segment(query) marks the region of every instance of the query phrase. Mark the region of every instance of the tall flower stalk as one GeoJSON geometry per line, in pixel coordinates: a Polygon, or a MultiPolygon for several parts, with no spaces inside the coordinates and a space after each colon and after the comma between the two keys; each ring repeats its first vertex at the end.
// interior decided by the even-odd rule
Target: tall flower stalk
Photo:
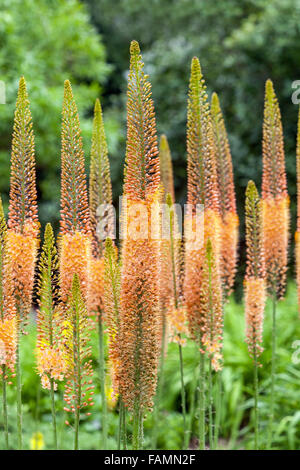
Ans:
{"type": "Polygon", "coordinates": [[[37,364],[38,372],[41,377],[42,387],[50,391],[53,432],[53,437],[55,449],[58,448],[56,419],[55,398],[55,391],[57,388],[57,382],[63,379],[65,372],[65,363],[62,336],[63,320],[62,311],[59,302],[58,267],[58,258],[53,231],[50,223],[46,225],[43,245],[39,265],[39,285],[38,289],[39,297],[39,309],[37,317],[37,364]]]}
{"type": "Polygon", "coordinates": [[[89,210],[82,140],[78,113],[70,82],[66,80],[64,86],[64,97],[63,102],[61,142],[62,140],[61,157],[62,172],[61,177],[61,187],[60,256],[60,280],[61,302],[65,317],[64,340],[64,347],[67,364],[65,395],[65,400],[68,405],[65,410],[75,413],[74,435],[74,448],[78,449],[79,441],[80,410],[92,404],[92,397],[87,398],[88,392],[93,395],[92,372],[90,356],[89,335],[90,321],[87,317],[91,300],[90,289],[91,255],[92,248],[89,210]]]}
{"type": "Polygon", "coordinates": [[[102,401],[102,444],[104,450],[107,446],[107,408],[105,392],[105,367],[103,321],[104,321],[103,297],[104,291],[104,245],[106,236],[112,236],[113,224],[113,220],[111,212],[112,206],[112,193],[107,145],[100,101],[97,99],[95,104],[93,126],[91,153],[89,193],[89,201],[91,224],[91,229],[93,240],[93,255],[91,261],[91,265],[90,288],[91,296],[89,308],[96,316],[98,325],[99,339],[99,373],[102,401]]]}
{"type": "Polygon", "coordinates": [[[29,312],[31,307],[35,264],[37,255],[39,226],[38,225],[37,202],[35,174],[34,139],[32,121],[25,79],[21,77],[19,85],[14,122],[11,157],[10,197],[8,227],[6,238],[7,264],[8,275],[12,276],[16,310],[17,339],[16,366],[17,390],[17,420],[18,448],[21,449],[23,445],[22,434],[22,385],[20,359],[20,336],[25,330],[29,312]]]}
{"type": "Polygon", "coordinates": [[[143,421],[145,412],[152,408],[156,385],[160,335],[159,330],[159,243],[153,234],[152,229],[156,234],[159,221],[155,208],[160,199],[160,173],[154,107],[151,97],[151,86],[143,70],[143,64],[138,43],[133,41],[130,47],[130,69],[128,78],[127,109],[127,141],[125,167],[125,182],[124,186],[125,206],[123,211],[124,237],[122,248],[120,323],[122,346],[120,358],[120,392],[125,405],[133,414],[133,449],[141,449],[143,440],[143,421]]]}
{"type": "MultiPolygon", "coordinates": [[[[219,195],[213,130],[211,116],[203,77],[198,58],[193,58],[191,66],[191,72],[188,102],[187,131],[188,179],[188,209],[185,221],[185,299],[190,333],[193,340],[199,345],[200,355],[200,371],[199,410],[199,449],[205,449],[205,414],[206,409],[205,386],[205,349],[204,345],[207,310],[207,305],[203,298],[202,292],[203,286],[203,268],[206,257],[206,242],[210,238],[215,259],[217,275],[215,281],[219,287],[221,281],[220,274],[220,263],[221,241],[220,233],[221,221],[219,203],[219,195]]],[[[222,293],[218,287],[217,291],[222,293]]]]}
{"type": "MultiPolygon", "coordinates": [[[[164,367],[167,351],[168,339],[168,335],[170,328],[168,321],[170,317],[171,310],[175,308],[174,303],[172,266],[171,247],[171,240],[167,233],[166,236],[162,236],[160,243],[160,258],[161,262],[160,283],[160,305],[161,333],[160,356],[157,388],[153,413],[153,421],[152,432],[153,436],[152,443],[152,449],[156,449],[157,445],[159,412],[160,410],[164,379],[164,367]]],[[[174,202],[175,197],[172,162],[171,154],[166,135],[162,135],[160,139],[159,151],[160,165],[162,196],[162,202],[166,204],[168,193],[174,202]]],[[[169,219],[169,215],[164,211],[162,211],[162,230],[164,230],[164,224],[166,224],[166,229],[170,231],[170,220],[165,220],[165,218],[169,219]]],[[[185,406],[184,408],[184,417],[185,415],[185,406]]]]}
{"type": "Polygon", "coordinates": [[[247,186],[246,195],[245,213],[246,217],[246,244],[247,256],[245,282],[245,306],[246,328],[246,341],[248,345],[249,352],[254,362],[254,413],[255,449],[259,449],[259,431],[258,398],[259,393],[258,384],[258,376],[259,356],[262,351],[262,340],[263,318],[265,303],[265,281],[262,226],[262,204],[254,183],[250,181],[247,186]]]}
{"type": "Polygon", "coordinates": [[[7,272],[8,264],[6,249],[6,241],[7,227],[2,205],[2,201],[0,197],[0,373],[2,381],[3,416],[5,444],[6,449],[9,449],[8,413],[7,402],[7,383],[11,384],[11,379],[15,374],[16,350],[16,342],[17,338],[15,300],[13,294],[13,285],[11,273],[7,272]]]}
{"type": "Polygon", "coordinates": [[[289,199],[287,191],[284,151],[283,135],[280,110],[271,80],[267,80],[265,91],[265,100],[263,130],[263,141],[262,145],[263,161],[262,195],[263,205],[263,230],[265,263],[267,287],[273,303],[272,322],[272,350],[270,404],[270,417],[268,439],[268,448],[272,447],[273,433],[273,426],[275,407],[276,345],[276,312],[277,300],[282,298],[285,290],[287,265],[289,218],[289,199]]]}
{"type": "Polygon", "coordinates": [[[67,80],[64,85],[64,94],[62,115],[61,150],[61,163],[62,167],[61,178],[61,210],[60,231],[61,235],[60,246],[60,274],[61,296],[62,302],[66,304],[71,291],[74,274],[79,276],[81,292],[85,301],[88,303],[89,299],[89,279],[91,252],[90,225],[90,219],[84,161],[84,157],[78,113],[70,82],[67,80]]]}
{"type": "MultiPolygon", "coordinates": [[[[211,112],[213,128],[215,148],[217,176],[219,192],[219,198],[221,217],[221,224],[222,228],[221,235],[221,251],[220,262],[223,297],[223,309],[225,309],[225,304],[233,288],[237,262],[238,236],[238,230],[239,222],[236,207],[235,193],[232,162],[231,153],[224,120],[218,96],[213,92],[211,102],[211,112]]],[[[214,444],[217,448],[220,423],[222,385],[221,374],[221,370],[216,378],[217,394],[215,409],[215,429],[214,444]]]]}
{"type": "MultiPolygon", "coordinates": [[[[81,414],[81,410],[94,405],[93,401],[94,387],[92,383],[93,370],[92,367],[90,339],[90,320],[83,295],[81,293],[79,276],[74,274],[70,295],[66,311],[64,334],[65,358],[67,370],[66,375],[66,383],[64,397],[66,404],[65,411],[70,412],[74,414],[74,450],[79,450],[79,427],[81,414]]],[[[90,411],[85,413],[90,416],[90,411]]]]}
{"type": "Polygon", "coordinates": [[[237,261],[238,235],[238,228],[239,222],[236,207],[235,193],[232,162],[230,148],[225,125],[219,100],[218,95],[213,92],[211,103],[211,111],[213,127],[216,156],[216,163],[218,184],[220,196],[219,198],[222,221],[221,250],[221,267],[222,285],[224,292],[224,301],[231,292],[233,287],[237,261]]]}

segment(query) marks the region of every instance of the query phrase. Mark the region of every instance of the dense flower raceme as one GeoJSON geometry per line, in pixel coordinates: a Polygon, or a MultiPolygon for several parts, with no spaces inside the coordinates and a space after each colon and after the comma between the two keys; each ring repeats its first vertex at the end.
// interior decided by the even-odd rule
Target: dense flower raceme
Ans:
{"type": "Polygon", "coordinates": [[[164,348],[164,352],[166,350],[168,335],[172,341],[185,342],[179,337],[185,330],[184,317],[184,311],[181,305],[181,273],[182,263],[181,248],[182,242],[179,230],[176,211],[174,206],[175,202],[175,197],[173,171],[171,154],[166,135],[162,135],[160,141],[159,152],[162,193],[161,230],[160,253],[160,264],[161,268],[160,277],[160,300],[161,322],[161,339],[165,341],[164,348]]]}
{"type": "MultiPolygon", "coordinates": [[[[185,300],[191,337],[202,344],[206,326],[207,304],[203,301],[202,284],[204,275],[203,270],[205,259],[205,254],[207,239],[211,240],[216,268],[216,274],[215,282],[220,285],[221,220],[220,213],[214,138],[210,111],[203,77],[198,59],[194,58],[192,62],[188,106],[187,141],[188,165],[188,213],[185,219],[185,300]]],[[[218,285],[217,292],[221,292],[218,285]]]]}
{"type": "Polygon", "coordinates": [[[219,101],[217,94],[213,92],[211,104],[211,111],[213,127],[216,156],[216,163],[218,180],[218,184],[220,195],[219,200],[222,219],[221,248],[221,272],[225,297],[228,297],[233,287],[237,261],[238,235],[238,228],[239,222],[236,207],[232,162],[230,149],[226,129],[219,101]]]}
{"type": "Polygon", "coordinates": [[[0,374],[3,374],[6,379],[8,378],[10,374],[14,375],[14,369],[16,358],[17,329],[16,326],[16,312],[14,294],[14,284],[12,276],[8,271],[11,265],[8,263],[6,249],[6,242],[7,228],[2,205],[2,201],[0,197],[0,366],[0,374]]]}
{"type": "Polygon", "coordinates": [[[56,381],[63,379],[65,371],[65,364],[62,337],[63,317],[61,308],[59,304],[60,296],[58,281],[59,270],[57,253],[53,231],[51,225],[47,224],[45,231],[44,242],[42,249],[39,265],[39,281],[38,285],[39,303],[39,308],[37,316],[37,366],[38,372],[41,377],[42,387],[50,389],[52,384],[54,390],[57,386],[56,381]]]}
{"type": "Polygon", "coordinates": [[[246,339],[250,354],[256,358],[262,351],[262,340],[263,318],[265,303],[265,278],[262,225],[262,204],[254,184],[251,180],[247,185],[245,210],[246,218],[246,240],[247,260],[245,281],[246,327],[246,339]]]}
{"type": "Polygon", "coordinates": [[[14,284],[14,293],[17,304],[18,322],[25,323],[31,305],[34,277],[34,270],[38,246],[38,234],[37,201],[35,175],[34,140],[31,115],[25,80],[21,77],[19,87],[14,120],[11,159],[10,197],[8,227],[6,238],[6,250],[9,276],[13,276],[14,284]]]}
{"type": "Polygon", "coordinates": [[[108,154],[104,125],[100,101],[97,99],[95,104],[93,126],[91,153],[89,193],[89,201],[91,224],[91,228],[93,243],[93,254],[90,265],[90,287],[89,310],[94,313],[97,312],[103,314],[103,296],[104,292],[103,288],[104,280],[104,249],[105,237],[113,237],[114,221],[112,210],[112,192],[108,154]]]}
{"type": "Polygon", "coordinates": [[[61,185],[61,223],[60,228],[61,232],[60,243],[60,270],[61,298],[64,303],[67,302],[71,289],[74,274],[79,275],[80,286],[83,297],[87,303],[89,300],[89,274],[91,255],[90,222],[87,191],[81,133],[77,108],[74,100],[70,81],[65,81],[62,117],[62,139],[61,160],[62,164],[61,185]]]}
{"type": "Polygon", "coordinates": [[[268,287],[271,291],[275,291],[278,297],[282,297],[284,293],[286,280],[288,242],[289,218],[289,199],[287,191],[287,186],[285,170],[283,135],[279,105],[275,94],[272,82],[269,79],[266,83],[263,134],[263,173],[262,188],[263,210],[263,229],[265,262],[268,287]]]}
{"type": "Polygon", "coordinates": [[[102,111],[99,99],[97,99],[95,104],[93,126],[90,163],[89,202],[91,225],[91,230],[93,238],[93,252],[95,257],[100,257],[104,255],[105,242],[105,238],[112,237],[113,225],[114,222],[109,211],[109,207],[112,203],[112,192],[108,154],[102,111]]]}
{"type": "Polygon", "coordinates": [[[124,224],[122,252],[120,308],[120,332],[122,340],[122,346],[120,354],[120,392],[125,404],[130,410],[139,409],[141,414],[146,408],[151,408],[156,386],[156,382],[159,346],[159,252],[159,241],[154,238],[149,227],[159,227],[159,216],[152,209],[157,206],[161,199],[160,182],[160,165],[157,145],[154,106],[151,97],[151,86],[143,70],[143,64],[138,43],[133,41],[130,48],[130,70],[128,79],[127,124],[127,138],[124,193],[127,202],[122,215],[124,224]],[[142,227],[132,227],[136,222],[137,202],[146,217],[146,224],[139,220],[142,227]],[[144,231],[142,238],[139,233],[140,229],[144,231]]]}

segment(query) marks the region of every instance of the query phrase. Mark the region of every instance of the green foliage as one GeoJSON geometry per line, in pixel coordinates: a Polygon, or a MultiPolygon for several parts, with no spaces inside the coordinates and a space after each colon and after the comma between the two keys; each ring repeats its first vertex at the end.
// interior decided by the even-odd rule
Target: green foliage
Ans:
{"type": "MultiPolygon", "coordinates": [[[[253,426],[253,363],[248,353],[245,336],[244,305],[235,303],[232,299],[226,306],[224,344],[224,368],[222,374],[222,420],[220,436],[220,444],[221,448],[248,449],[253,448],[254,441],[253,426]]],[[[300,367],[297,363],[300,334],[300,326],[297,309],[297,294],[295,284],[289,284],[286,299],[278,303],[278,345],[277,380],[274,448],[283,449],[297,449],[300,445],[300,428],[299,395],[300,367]]],[[[51,448],[52,442],[51,419],[51,405],[48,391],[40,389],[40,381],[35,369],[35,358],[33,352],[36,343],[35,322],[31,321],[29,335],[21,339],[21,346],[23,377],[24,438],[25,448],[29,448],[33,432],[40,431],[44,434],[45,448],[51,448]]],[[[180,375],[178,364],[178,345],[173,343],[168,346],[167,357],[165,363],[165,379],[161,405],[162,417],[159,423],[158,446],[162,449],[180,449],[183,435],[180,396],[181,392],[180,375]]],[[[271,303],[268,302],[265,313],[263,345],[265,349],[261,358],[262,366],[259,370],[260,394],[259,401],[262,447],[265,447],[269,413],[270,362],[271,358],[271,303]]],[[[102,423],[100,391],[99,385],[95,379],[96,384],[94,405],[89,417],[82,415],[80,438],[81,448],[98,449],[102,423]]],[[[192,384],[197,376],[198,353],[196,345],[189,340],[183,351],[185,380],[188,400],[188,413],[190,413],[192,384]]],[[[73,430],[64,425],[64,420],[70,418],[63,412],[62,387],[59,383],[59,389],[56,395],[56,405],[58,412],[58,427],[59,441],[64,443],[64,448],[72,449],[73,439],[73,430]]],[[[15,416],[15,391],[13,386],[8,386],[8,393],[11,446],[14,446],[15,416]]],[[[109,447],[114,450],[117,445],[118,414],[113,410],[109,415],[109,447]]],[[[150,445],[152,419],[150,415],[145,424],[145,448],[150,445]]],[[[93,361],[96,369],[98,339],[95,331],[91,339],[93,361]]],[[[193,424],[192,446],[195,441],[197,430],[197,421],[193,424]]],[[[3,448],[3,433],[0,432],[0,448],[3,448]]],[[[0,428],[2,428],[2,414],[0,420],[0,428]]],[[[130,433],[131,425],[129,421],[128,426],[130,433]]]]}
{"type": "MultiPolygon", "coordinates": [[[[85,7],[77,0],[1,0],[0,57],[1,80],[5,81],[6,91],[6,105],[1,105],[0,132],[1,136],[0,151],[0,192],[8,195],[9,155],[15,103],[19,77],[24,74],[28,85],[36,140],[36,153],[39,193],[41,199],[40,212],[41,221],[57,222],[59,202],[60,132],[60,121],[64,79],[68,78],[72,81],[81,115],[81,122],[87,151],[90,147],[91,123],[87,118],[87,114],[92,108],[94,101],[101,91],[99,83],[103,84],[111,68],[105,62],[105,51],[100,38],[91,24],[85,7]]],[[[107,125],[109,131],[114,124],[107,125]]]]}

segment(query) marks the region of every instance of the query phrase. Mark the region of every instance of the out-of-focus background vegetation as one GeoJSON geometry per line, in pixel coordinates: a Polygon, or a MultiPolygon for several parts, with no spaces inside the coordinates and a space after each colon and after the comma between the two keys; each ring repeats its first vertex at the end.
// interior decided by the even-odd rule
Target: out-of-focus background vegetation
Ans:
{"type": "Polygon", "coordinates": [[[0,79],[6,83],[7,105],[1,105],[0,134],[0,190],[6,202],[9,185],[9,156],[14,107],[19,76],[24,73],[28,83],[35,129],[40,203],[40,218],[43,224],[49,220],[57,224],[59,212],[60,119],[64,79],[69,78],[73,85],[82,125],[87,161],[89,157],[92,109],[95,97],[100,96],[103,105],[111,158],[114,193],[115,198],[121,193],[126,131],[125,117],[126,91],[126,78],[129,61],[129,43],[134,38],[140,42],[147,71],[152,82],[159,133],[167,133],[174,160],[177,197],[180,202],[185,202],[186,174],[186,155],[185,144],[187,91],[191,58],[195,55],[199,56],[210,95],[213,90],[219,93],[228,129],[234,164],[237,195],[241,212],[247,180],[252,177],[259,186],[261,178],[261,135],[265,79],[272,78],[281,106],[285,136],[288,178],[293,214],[295,213],[295,145],[297,106],[291,103],[292,82],[300,78],[299,62],[300,52],[299,30],[300,0],[229,0],[222,2],[183,0],[113,0],[0,0],[0,79]]]}
{"type": "MultiPolygon", "coordinates": [[[[93,105],[97,96],[101,97],[111,160],[114,199],[121,193],[126,132],[126,79],[129,61],[129,45],[132,38],[139,41],[152,85],[159,133],[166,132],[172,150],[177,198],[183,204],[186,196],[186,154],[185,145],[187,92],[191,57],[199,56],[210,96],[212,91],[218,91],[224,113],[232,151],[239,212],[242,219],[246,182],[251,178],[261,187],[261,146],[264,88],[265,80],[270,77],[274,83],[281,107],[285,138],[286,160],[292,215],[291,229],[294,233],[296,201],[295,146],[298,107],[291,102],[292,82],[300,78],[300,0],[230,0],[217,2],[186,0],[0,0],[0,79],[6,84],[6,105],[0,105],[0,190],[7,208],[9,185],[9,160],[14,108],[19,77],[24,74],[28,84],[36,138],[36,153],[39,199],[39,214],[42,224],[50,220],[58,228],[60,188],[60,122],[64,79],[71,79],[80,116],[88,170],[93,105]]],[[[244,336],[243,306],[232,301],[227,308],[225,327],[225,369],[223,374],[224,390],[222,438],[225,446],[246,447],[252,445],[250,405],[251,401],[252,366],[243,340],[244,336]]],[[[300,379],[299,367],[291,362],[292,344],[300,335],[295,287],[291,283],[287,300],[281,304],[279,315],[279,368],[276,445],[281,448],[297,448],[300,444],[299,383],[300,379]]],[[[23,355],[25,360],[24,387],[26,445],[30,446],[30,438],[35,430],[42,431],[46,447],[51,447],[50,404],[46,393],[39,390],[33,355],[25,352],[34,348],[34,322],[29,337],[25,339],[23,355]]],[[[167,362],[165,392],[162,406],[164,415],[159,442],[161,448],[178,448],[181,433],[180,408],[180,389],[176,349],[172,345],[167,362]]],[[[264,433],[268,412],[268,403],[265,397],[269,385],[270,327],[268,308],[266,313],[264,366],[261,370],[262,396],[260,404],[264,433]]],[[[101,425],[100,413],[95,412],[84,424],[83,447],[98,447],[101,425]]],[[[192,383],[196,352],[190,343],[185,350],[187,365],[187,386],[192,383]]],[[[111,437],[116,430],[117,418],[113,414],[110,431],[111,437]]],[[[12,389],[9,398],[11,403],[10,416],[14,416],[14,393],[12,389]]],[[[62,442],[71,442],[71,432],[63,431],[62,442]]],[[[146,446],[151,425],[149,420],[146,424],[146,446]]],[[[94,409],[101,408],[97,397],[94,409]]],[[[62,411],[60,417],[62,430],[64,418],[62,411]]],[[[11,419],[11,431],[15,420],[11,419]]],[[[240,281],[237,288],[243,289],[240,281]]]]}
{"type": "MultiPolygon", "coordinates": [[[[223,449],[254,449],[253,421],[253,363],[249,355],[244,339],[244,306],[232,299],[225,309],[224,367],[222,374],[222,414],[219,447],[223,449]]],[[[299,396],[300,374],[300,325],[297,307],[297,292],[294,284],[289,286],[286,299],[278,305],[277,366],[275,429],[273,449],[300,449],[300,400],[299,396]]],[[[33,316],[29,326],[29,335],[22,338],[21,347],[23,377],[24,449],[34,448],[53,449],[53,443],[49,391],[41,389],[39,376],[35,373],[35,357],[33,353],[35,346],[36,330],[33,316]]],[[[170,342],[165,363],[164,384],[158,423],[158,449],[180,449],[183,441],[183,431],[180,398],[181,388],[177,345],[170,342]]],[[[269,419],[270,402],[271,314],[271,303],[268,302],[265,313],[264,336],[264,351],[261,357],[262,366],[259,370],[260,395],[259,400],[260,428],[260,448],[266,448],[269,419]]],[[[98,341],[95,333],[92,339],[95,393],[91,416],[86,417],[83,413],[80,430],[80,449],[101,449],[102,416],[99,383],[97,376],[98,341]]],[[[188,423],[191,416],[191,394],[198,376],[199,352],[195,344],[188,340],[183,349],[184,369],[188,409],[188,423]]],[[[72,416],[64,411],[63,389],[61,385],[56,395],[59,447],[65,449],[73,449],[73,428],[65,425],[65,420],[72,422],[72,416]]],[[[8,391],[10,440],[12,449],[17,447],[15,386],[9,386],[8,391]]],[[[118,421],[117,409],[111,409],[108,416],[109,450],[117,449],[118,421]]],[[[151,449],[153,427],[152,415],[148,414],[145,422],[144,445],[145,449],[151,449]]],[[[190,436],[190,448],[197,448],[198,414],[196,411],[190,436]]],[[[0,449],[4,449],[3,434],[3,418],[0,412],[0,449]]],[[[128,438],[131,438],[132,422],[128,419],[128,438]]]]}

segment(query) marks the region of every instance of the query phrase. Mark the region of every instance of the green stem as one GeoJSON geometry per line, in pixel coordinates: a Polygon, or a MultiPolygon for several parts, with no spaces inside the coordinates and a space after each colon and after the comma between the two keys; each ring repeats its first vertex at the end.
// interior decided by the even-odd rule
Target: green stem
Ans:
{"type": "Polygon", "coordinates": [[[123,407],[122,412],[123,416],[122,421],[122,434],[123,450],[127,450],[127,440],[126,423],[126,409],[123,402],[123,407]]]}
{"type": "Polygon", "coordinates": [[[193,380],[191,385],[190,394],[190,409],[189,430],[189,436],[191,436],[193,431],[193,426],[195,415],[195,406],[197,401],[196,398],[197,392],[197,388],[199,381],[198,372],[198,368],[196,368],[194,374],[193,380]]]}
{"type": "Polygon", "coordinates": [[[16,361],[16,372],[17,394],[17,428],[18,446],[18,450],[22,450],[23,446],[22,431],[22,381],[21,377],[20,356],[20,327],[18,327],[17,338],[16,361]]]}
{"type": "Polygon", "coordinates": [[[52,421],[53,427],[53,431],[54,447],[57,451],[58,447],[57,436],[56,416],[55,402],[54,393],[54,381],[51,377],[50,382],[51,389],[50,387],[51,403],[52,421]]]}
{"type": "Polygon", "coordinates": [[[257,359],[256,348],[254,348],[254,423],[255,443],[255,450],[258,450],[259,446],[258,435],[259,437],[259,426],[258,405],[258,368],[257,359]]]}
{"type": "Polygon", "coordinates": [[[118,445],[117,449],[120,450],[121,450],[121,439],[123,424],[122,419],[123,421],[123,403],[121,399],[120,398],[119,405],[119,419],[118,436],[118,445]]]}
{"type": "MultiPolygon", "coordinates": [[[[188,445],[188,431],[186,425],[186,405],[185,388],[184,381],[183,364],[183,360],[182,347],[180,343],[178,344],[179,350],[180,367],[181,385],[181,403],[183,418],[183,425],[184,439],[183,443],[184,445],[184,449],[187,449],[188,445]]],[[[179,335],[179,341],[181,338],[179,333],[179,335]]]]}
{"type": "Polygon", "coordinates": [[[98,320],[99,334],[99,374],[101,391],[102,403],[102,449],[105,450],[107,449],[107,406],[105,392],[105,364],[104,345],[103,322],[102,314],[99,310],[98,320]]]}
{"type": "Polygon", "coordinates": [[[121,450],[121,442],[123,445],[123,450],[127,449],[126,428],[126,412],[122,397],[120,397],[119,410],[119,424],[118,445],[118,450],[121,450]]]}
{"type": "Polygon", "coordinates": [[[5,443],[5,447],[8,451],[9,447],[9,443],[8,422],[8,417],[7,404],[6,383],[5,374],[6,376],[6,366],[2,364],[2,387],[3,405],[3,409],[4,429],[5,443]]]}
{"type": "Polygon", "coordinates": [[[141,426],[140,411],[140,407],[139,400],[140,399],[136,398],[134,407],[133,422],[133,426],[132,445],[132,449],[135,450],[140,450],[141,444],[140,439],[141,435],[140,424],[141,426]]]}
{"type": "Polygon", "coordinates": [[[276,294],[276,289],[274,286],[273,290],[272,307],[272,346],[271,369],[271,374],[270,407],[270,418],[269,422],[268,445],[268,450],[271,450],[272,446],[273,434],[274,410],[275,404],[275,393],[276,359],[276,305],[277,301],[276,294]]]}
{"type": "Polygon", "coordinates": [[[209,425],[209,442],[210,450],[213,450],[214,446],[213,433],[213,405],[212,384],[212,368],[211,359],[209,359],[208,380],[208,405],[209,425]]]}
{"type": "Polygon", "coordinates": [[[215,411],[215,426],[214,431],[215,429],[214,438],[214,448],[216,449],[218,448],[219,432],[221,420],[222,395],[222,371],[218,371],[216,375],[216,390],[215,411]]]}
{"type": "Polygon", "coordinates": [[[75,427],[74,432],[75,430],[74,437],[74,450],[79,450],[79,430],[80,414],[80,410],[78,409],[76,409],[75,414],[75,427]]]}
{"type": "Polygon", "coordinates": [[[205,450],[205,357],[202,351],[202,344],[200,340],[200,366],[199,389],[199,450],[205,450]]]}

